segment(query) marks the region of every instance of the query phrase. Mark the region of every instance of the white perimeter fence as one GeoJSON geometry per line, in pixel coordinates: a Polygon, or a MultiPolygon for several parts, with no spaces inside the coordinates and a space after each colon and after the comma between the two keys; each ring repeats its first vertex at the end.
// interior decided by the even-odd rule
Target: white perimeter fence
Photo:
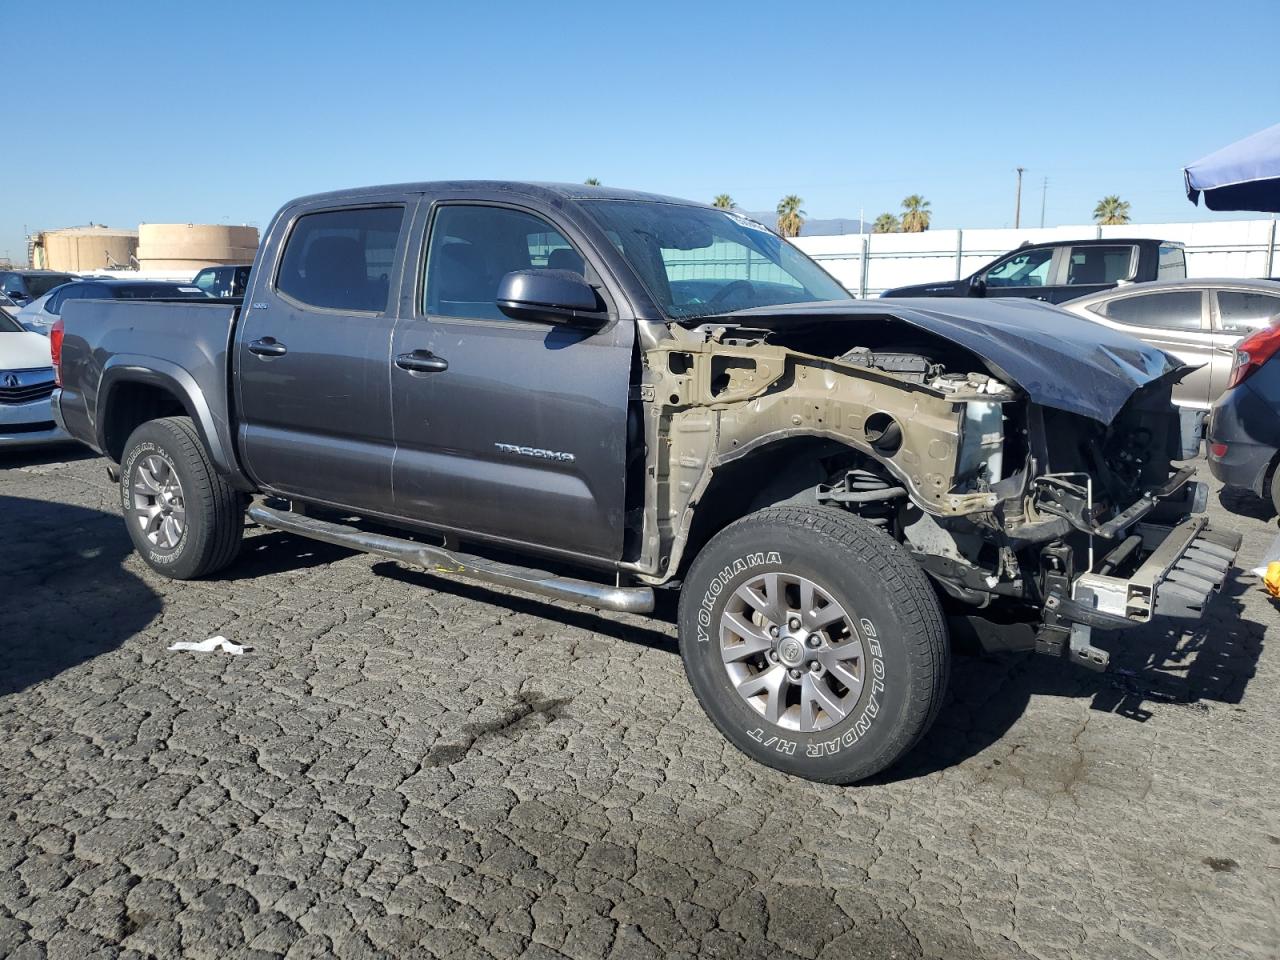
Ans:
{"type": "Polygon", "coordinates": [[[886,289],[902,285],[956,279],[969,275],[995,258],[1025,242],[1102,238],[1153,238],[1181,242],[1186,246],[1188,276],[1195,277],[1263,278],[1273,276],[1273,267],[1278,269],[1276,220],[1267,219],[1186,223],[1140,224],[1101,227],[1090,225],[1021,229],[930,230],[920,233],[862,234],[798,237],[793,242],[821,264],[851,292],[860,297],[874,297],[886,289]]]}

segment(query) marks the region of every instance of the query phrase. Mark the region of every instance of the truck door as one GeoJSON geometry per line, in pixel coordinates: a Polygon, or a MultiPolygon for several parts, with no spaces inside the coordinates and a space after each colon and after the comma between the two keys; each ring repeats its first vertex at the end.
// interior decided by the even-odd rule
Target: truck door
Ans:
{"type": "Polygon", "coordinates": [[[1058,276],[1046,293],[1049,302],[1060,303],[1115,287],[1122,282],[1136,279],[1139,262],[1139,247],[1128,244],[1104,245],[1081,245],[1064,248],[1058,276]]]}
{"type": "Polygon", "coordinates": [[[267,491],[344,506],[390,512],[392,438],[389,355],[396,315],[390,293],[396,283],[406,235],[406,204],[373,200],[358,206],[303,211],[284,227],[286,232],[278,258],[266,249],[242,311],[236,346],[236,375],[240,446],[249,474],[267,491]]]}
{"type": "Polygon", "coordinates": [[[616,310],[602,311],[600,328],[587,330],[507,318],[494,303],[499,281],[509,271],[544,268],[576,271],[602,291],[599,275],[565,230],[531,209],[475,202],[447,202],[433,207],[419,282],[403,286],[416,291],[396,327],[392,352],[392,398],[397,449],[393,472],[397,514],[442,528],[603,560],[618,560],[622,551],[628,398],[635,324],[616,319],[616,310]]]}

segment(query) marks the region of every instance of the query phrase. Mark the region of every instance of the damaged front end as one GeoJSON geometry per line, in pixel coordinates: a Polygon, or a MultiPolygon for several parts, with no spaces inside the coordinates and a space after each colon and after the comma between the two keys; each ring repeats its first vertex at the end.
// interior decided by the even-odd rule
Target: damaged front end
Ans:
{"type": "Polygon", "coordinates": [[[1206,488],[1176,463],[1197,455],[1200,423],[1171,404],[1171,387],[1185,371],[1139,351],[1124,359],[1130,369],[1145,365],[1125,389],[1110,382],[1082,402],[1058,401],[1060,385],[1029,384],[1028,366],[1015,356],[980,354],[974,345],[897,323],[890,323],[745,325],[674,328],[645,347],[635,403],[644,434],[643,503],[633,503],[633,548],[627,565],[640,579],[659,584],[678,577],[683,559],[724,519],[777,502],[805,502],[853,511],[903,544],[943,592],[963,608],[982,610],[996,606],[1029,626],[1035,648],[1100,670],[1108,655],[1091,643],[1092,630],[1121,629],[1160,615],[1195,617],[1226,577],[1240,538],[1210,529],[1203,515],[1206,488]]]}

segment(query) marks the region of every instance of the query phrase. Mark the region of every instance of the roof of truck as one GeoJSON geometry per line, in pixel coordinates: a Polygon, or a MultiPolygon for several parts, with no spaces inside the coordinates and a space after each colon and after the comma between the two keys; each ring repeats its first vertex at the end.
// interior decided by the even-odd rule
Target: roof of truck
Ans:
{"type": "Polygon", "coordinates": [[[1018,248],[1066,246],[1102,246],[1132,244],[1155,244],[1168,246],[1183,247],[1183,243],[1179,241],[1162,240],[1157,238],[1105,237],[1101,238],[1075,239],[1054,239],[1039,241],[1025,240],[1018,248]]]}
{"type": "Polygon", "coordinates": [[[514,195],[539,198],[545,201],[591,199],[622,200],[642,200],[686,205],[707,206],[695,201],[650,193],[603,186],[580,184],[501,180],[448,180],[376,185],[331,191],[297,198],[293,203],[317,201],[343,200],[388,193],[432,193],[481,191],[488,192],[508,192],[514,195]]]}

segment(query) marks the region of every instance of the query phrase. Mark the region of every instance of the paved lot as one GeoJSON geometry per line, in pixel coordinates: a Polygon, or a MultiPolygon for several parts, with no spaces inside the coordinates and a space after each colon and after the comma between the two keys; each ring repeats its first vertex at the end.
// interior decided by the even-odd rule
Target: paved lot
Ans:
{"type": "MultiPolygon", "coordinates": [[[[140,956],[761,957],[1231,958],[1280,956],[1280,631],[1276,609],[1243,574],[1192,634],[1137,630],[1113,648],[1132,675],[1098,676],[1030,656],[959,659],[948,704],[928,740],[903,766],[869,787],[837,788],[797,781],[745,761],[716,735],[686,687],[669,622],[557,608],[439,579],[325,546],[253,530],[239,564],[222,579],[184,585],[155,578],[132,553],[100,462],[63,451],[0,462],[0,957],[140,956]],[[254,648],[244,657],[165,652],[169,643],[221,634],[254,648]]],[[[1245,532],[1244,560],[1256,560],[1276,529],[1250,497],[1226,501],[1247,516],[1230,515],[1214,497],[1213,518],[1245,532]]]]}

